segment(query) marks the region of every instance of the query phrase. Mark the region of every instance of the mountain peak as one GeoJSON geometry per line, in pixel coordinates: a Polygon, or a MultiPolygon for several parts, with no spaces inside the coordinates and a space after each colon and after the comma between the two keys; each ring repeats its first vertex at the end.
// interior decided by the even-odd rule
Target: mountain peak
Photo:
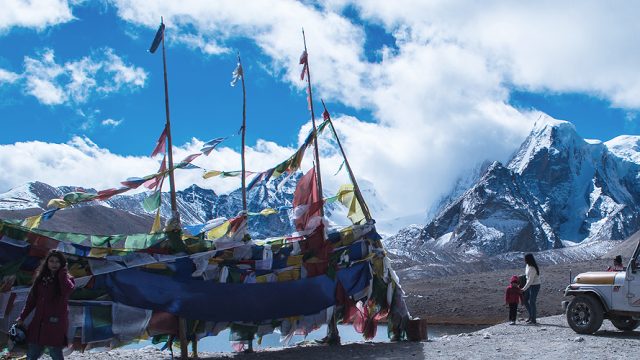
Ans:
{"type": "Polygon", "coordinates": [[[615,138],[604,143],[608,150],[617,156],[629,162],[640,164],[640,136],[632,135],[623,135],[615,138]]]}
{"type": "Polygon", "coordinates": [[[525,172],[531,162],[535,159],[541,156],[554,156],[560,153],[570,152],[569,150],[589,145],[583,138],[579,136],[573,124],[567,121],[559,120],[546,116],[537,120],[531,131],[519,149],[512,158],[507,167],[518,174],[525,172]]]}

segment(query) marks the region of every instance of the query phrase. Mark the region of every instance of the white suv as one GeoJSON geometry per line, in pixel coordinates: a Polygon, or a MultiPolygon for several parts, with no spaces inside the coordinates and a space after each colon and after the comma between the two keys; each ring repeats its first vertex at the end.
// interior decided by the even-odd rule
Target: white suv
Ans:
{"type": "Polygon", "coordinates": [[[576,332],[582,334],[591,334],[597,331],[605,318],[609,319],[616,328],[625,331],[635,330],[640,324],[640,271],[637,260],[640,252],[640,241],[633,254],[625,271],[605,272],[588,272],[577,275],[572,283],[565,289],[565,296],[574,296],[570,301],[563,301],[563,305],[569,326],[576,332]]]}

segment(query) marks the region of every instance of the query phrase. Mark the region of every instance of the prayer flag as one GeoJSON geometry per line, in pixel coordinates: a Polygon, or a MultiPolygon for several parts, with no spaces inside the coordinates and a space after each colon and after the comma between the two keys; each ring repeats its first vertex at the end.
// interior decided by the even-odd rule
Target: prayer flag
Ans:
{"type": "Polygon", "coordinates": [[[22,225],[22,226],[27,227],[30,229],[33,229],[38,227],[42,219],[42,214],[40,214],[35,216],[29,217],[23,220],[22,225]]]}
{"type": "Polygon", "coordinates": [[[345,163],[344,159],[343,161],[334,175],[334,176],[338,174],[342,169],[345,163]]]}
{"type": "Polygon", "coordinates": [[[165,127],[159,138],[156,143],[156,145],[152,153],[151,152],[151,157],[152,157],[160,153],[164,153],[167,151],[166,150],[167,128],[165,124],[165,127]]]}
{"type": "Polygon", "coordinates": [[[47,207],[52,208],[50,207],[60,208],[64,208],[71,205],[62,199],[52,199],[48,202],[47,207]]]}
{"type": "Polygon", "coordinates": [[[161,203],[161,192],[158,190],[148,197],[143,201],[143,206],[144,210],[148,212],[152,212],[156,210],[160,207],[161,203]]]}
{"type": "Polygon", "coordinates": [[[312,168],[299,180],[295,190],[293,202],[295,218],[294,220],[295,226],[298,231],[308,230],[307,226],[312,224],[311,218],[320,216],[320,209],[322,205],[322,201],[318,197],[318,191],[315,168],[312,168]],[[318,202],[319,202],[321,206],[311,206],[318,202]],[[295,211],[297,207],[299,211],[295,211]]]}
{"type": "Polygon", "coordinates": [[[205,143],[200,150],[203,153],[207,156],[209,155],[212,150],[213,150],[221,143],[226,139],[226,137],[224,138],[216,138],[205,143]]]}
{"type": "Polygon", "coordinates": [[[304,80],[305,74],[308,68],[308,58],[306,50],[305,50],[300,57],[299,64],[303,64],[303,68],[300,76],[301,80],[304,80]]]}
{"type": "Polygon", "coordinates": [[[243,70],[242,66],[240,62],[238,62],[237,66],[233,72],[232,75],[232,80],[230,84],[233,88],[235,86],[238,80],[242,77],[243,77],[243,70]]]}
{"type": "Polygon", "coordinates": [[[160,208],[158,208],[151,231],[149,232],[154,233],[156,233],[161,232],[162,228],[161,220],[160,215],[160,208]]]}
{"type": "Polygon", "coordinates": [[[55,208],[46,211],[41,214],[42,216],[42,220],[46,220],[44,221],[51,219],[55,213],[55,212],[59,210],[59,208],[55,208]]]}
{"type": "Polygon", "coordinates": [[[162,22],[159,28],[149,49],[150,54],[151,53],[155,53],[155,52],[160,44],[164,37],[164,32],[165,26],[162,22]]]}

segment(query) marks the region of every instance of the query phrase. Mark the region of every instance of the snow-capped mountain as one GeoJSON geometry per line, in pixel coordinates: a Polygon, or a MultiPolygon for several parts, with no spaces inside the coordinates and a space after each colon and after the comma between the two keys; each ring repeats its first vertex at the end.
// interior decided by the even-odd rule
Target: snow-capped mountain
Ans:
{"type": "MultiPolygon", "coordinates": [[[[149,232],[154,215],[145,211],[142,205],[148,193],[117,195],[106,201],[94,201],[77,205],[73,208],[58,212],[52,219],[41,224],[41,228],[53,230],[79,232],[80,227],[86,232],[92,232],[92,223],[96,228],[107,229],[106,224],[116,222],[126,222],[127,218],[121,214],[130,214],[135,226],[123,226],[131,232],[149,232]],[[74,218],[82,218],[83,226],[74,227],[74,218]],[[64,219],[65,226],[56,223],[59,219],[64,219]],[[87,217],[88,212],[93,216],[87,217]]],[[[193,185],[186,189],[176,192],[176,200],[182,224],[186,226],[204,224],[209,220],[221,217],[230,218],[238,215],[242,208],[242,194],[240,188],[226,195],[218,195],[212,190],[193,185]]],[[[0,195],[0,217],[19,219],[42,212],[51,198],[58,198],[68,192],[81,190],[91,192],[96,190],[70,186],[54,187],[41,182],[30,182],[0,195]]],[[[296,185],[301,174],[297,173],[290,177],[275,179],[257,186],[247,193],[248,212],[258,212],[266,208],[278,209],[291,206],[296,185]]],[[[249,217],[249,232],[253,238],[263,238],[291,234],[294,230],[290,218],[290,210],[283,209],[274,215],[249,217]]],[[[162,193],[161,218],[166,219],[171,216],[170,198],[168,193],[162,193]]],[[[340,205],[330,204],[324,207],[326,216],[331,219],[334,212],[339,213],[340,205]]],[[[115,226],[114,233],[123,233],[115,226]]]]}
{"type": "Polygon", "coordinates": [[[459,186],[454,188],[453,195],[444,198],[443,206],[426,226],[405,229],[387,240],[387,247],[396,252],[409,256],[433,251],[442,253],[453,252],[457,254],[492,256],[509,252],[540,251],[562,247],[566,244],[605,239],[616,240],[625,239],[640,228],[640,136],[621,136],[605,143],[581,138],[571,123],[552,119],[544,119],[537,122],[529,135],[505,167],[497,161],[490,165],[481,177],[459,196],[452,196],[461,191],[459,186]]]}

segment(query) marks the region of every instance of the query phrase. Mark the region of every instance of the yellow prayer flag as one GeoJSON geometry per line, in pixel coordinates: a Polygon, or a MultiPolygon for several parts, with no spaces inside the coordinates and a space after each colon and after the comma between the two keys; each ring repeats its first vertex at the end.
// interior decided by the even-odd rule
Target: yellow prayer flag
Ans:
{"type": "Polygon", "coordinates": [[[62,199],[55,198],[57,199],[52,199],[48,202],[47,207],[50,208],[64,208],[68,207],[69,204],[65,201],[62,199]]]}
{"type": "Polygon", "coordinates": [[[363,211],[361,206],[354,194],[354,188],[352,184],[347,184],[341,186],[338,192],[338,199],[344,206],[348,208],[348,217],[352,222],[354,224],[361,224],[365,222],[366,218],[363,211]]]}
{"type": "Polygon", "coordinates": [[[276,210],[271,208],[267,208],[260,211],[260,215],[266,216],[274,214],[276,214],[279,212],[276,210]]]}
{"type": "Polygon", "coordinates": [[[221,175],[223,173],[222,171],[214,170],[208,170],[210,171],[206,171],[203,175],[203,178],[206,179],[217,176],[221,175]]]}
{"type": "Polygon", "coordinates": [[[22,225],[22,226],[27,227],[30,229],[33,229],[38,227],[40,223],[42,218],[41,214],[38,215],[29,217],[23,220],[22,225]]]}
{"type": "Polygon", "coordinates": [[[207,239],[211,240],[213,239],[217,239],[221,238],[227,234],[229,229],[230,223],[230,221],[225,221],[225,222],[207,232],[207,239]]]}
{"type": "Polygon", "coordinates": [[[161,231],[162,229],[162,227],[160,215],[160,206],[157,211],[155,219],[151,229],[150,233],[157,233],[161,231]]]}

